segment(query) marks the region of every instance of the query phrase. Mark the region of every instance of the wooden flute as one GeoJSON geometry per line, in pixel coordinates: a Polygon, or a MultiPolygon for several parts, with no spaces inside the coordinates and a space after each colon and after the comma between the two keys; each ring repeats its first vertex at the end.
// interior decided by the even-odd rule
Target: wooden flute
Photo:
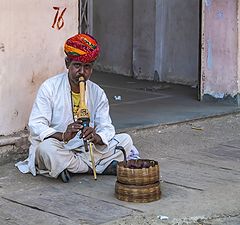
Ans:
{"type": "MultiPolygon", "coordinates": [[[[79,79],[80,98],[79,109],[77,113],[77,117],[82,121],[83,129],[86,127],[89,127],[90,118],[90,114],[85,102],[86,81],[82,75],[79,79]]],[[[97,178],[96,173],[95,162],[93,153],[92,148],[92,143],[89,143],[90,147],[90,154],[92,165],[93,173],[95,181],[97,178]]],[[[88,146],[88,141],[84,140],[84,145],[86,153],[87,152],[89,151],[88,146]]]]}
{"type": "MultiPolygon", "coordinates": [[[[90,114],[87,108],[85,101],[85,91],[86,89],[85,84],[86,86],[85,80],[83,76],[82,75],[79,79],[80,98],[79,108],[77,114],[78,120],[79,118],[82,122],[83,128],[87,127],[89,126],[90,118],[90,114]]],[[[87,141],[84,141],[85,151],[88,152],[88,145],[87,141]]]]}

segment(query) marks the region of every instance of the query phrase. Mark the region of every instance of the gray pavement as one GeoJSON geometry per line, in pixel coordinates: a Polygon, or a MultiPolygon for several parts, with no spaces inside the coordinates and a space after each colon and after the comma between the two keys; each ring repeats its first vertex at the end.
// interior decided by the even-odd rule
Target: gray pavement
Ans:
{"type": "Polygon", "coordinates": [[[239,135],[240,113],[226,116],[172,125],[164,125],[146,129],[132,130],[128,132],[133,138],[134,142],[141,152],[143,158],[154,159],[160,162],[160,167],[162,198],[158,201],[144,204],[119,201],[114,197],[114,188],[116,177],[112,176],[98,176],[97,182],[89,175],[75,175],[67,185],[58,180],[39,176],[34,177],[29,174],[25,175],[19,173],[12,163],[1,166],[0,189],[0,224],[17,224],[21,225],[36,224],[131,224],[175,224],[214,225],[221,224],[240,225],[240,140],[239,135]],[[168,216],[167,220],[161,220],[159,216],[168,216]]]}
{"type": "Polygon", "coordinates": [[[39,224],[43,225],[68,224],[72,225],[81,224],[128,224],[135,225],[139,224],[204,225],[240,225],[240,140],[239,136],[240,114],[237,107],[218,103],[204,103],[196,100],[196,89],[179,85],[157,84],[153,82],[139,81],[109,74],[96,73],[93,77],[106,91],[110,101],[112,118],[118,131],[126,131],[131,135],[136,146],[140,150],[142,158],[154,159],[160,163],[161,186],[162,195],[159,201],[143,204],[120,201],[115,198],[114,192],[116,177],[112,176],[98,176],[97,182],[90,175],[77,175],[73,176],[70,183],[64,184],[58,179],[52,179],[40,176],[34,177],[29,174],[21,174],[14,166],[14,162],[0,166],[0,225],[31,225],[39,224]],[[114,100],[114,96],[121,96],[122,100],[114,100]],[[167,220],[161,220],[161,216],[165,216],[167,220]]]}
{"type": "Polygon", "coordinates": [[[105,90],[110,102],[110,111],[113,122],[118,131],[122,131],[127,129],[149,127],[155,126],[161,124],[168,124],[209,117],[226,114],[239,111],[239,107],[228,104],[219,102],[201,102],[197,100],[198,92],[197,88],[188,86],[165,83],[159,83],[151,81],[141,80],[137,80],[129,77],[108,73],[94,72],[91,79],[100,85],[105,90]],[[118,97],[120,96],[121,100],[115,100],[115,96],[118,97]]]}

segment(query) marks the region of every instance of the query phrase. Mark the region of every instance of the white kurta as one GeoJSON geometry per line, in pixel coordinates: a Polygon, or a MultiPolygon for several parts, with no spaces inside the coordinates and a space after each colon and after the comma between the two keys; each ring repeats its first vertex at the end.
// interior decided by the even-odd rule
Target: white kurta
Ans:
{"type": "MultiPolygon", "coordinates": [[[[57,132],[64,132],[70,123],[74,122],[72,107],[71,91],[67,73],[63,73],[48,79],[41,86],[37,94],[37,96],[33,106],[29,121],[29,127],[30,133],[29,140],[31,144],[29,151],[29,157],[24,162],[20,162],[15,165],[20,169],[20,171],[24,173],[30,172],[34,175],[36,175],[35,160],[35,155],[36,149],[40,142],[46,138],[57,132]]],[[[89,80],[86,83],[86,104],[90,114],[90,126],[95,128],[97,133],[102,139],[105,145],[98,151],[102,153],[107,153],[110,140],[114,137],[115,131],[109,113],[109,104],[105,92],[96,84],[89,80]]],[[[79,147],[83,145],[83,140],[79,138],[80,132],[75,137],[66,144],[64,148],[71,150],[79,147]]]]}

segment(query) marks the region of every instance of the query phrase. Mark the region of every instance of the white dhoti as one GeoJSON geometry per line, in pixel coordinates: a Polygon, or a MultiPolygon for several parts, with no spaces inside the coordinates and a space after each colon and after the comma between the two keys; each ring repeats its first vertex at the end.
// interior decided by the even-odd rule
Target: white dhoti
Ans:
{"type": "MultiPolygon", "coordinates": [[[[89,169],[89,167],[92,168],[92,164],[89,152],[85,152],[84,146],[73,150],[69,150],[65,148],[63,142],[56,140],[58,139],[50,138],[45,140],[39,144],[36,150],[36,156],[35,161],[37,168],[38,173],[48,175],[56,178],[62,171],[66,169],[70,172],[75,173],[86,173],[89,169]]],[[[123,152],[115,148],[118,146],[121,146],[125,149],[127,158],[134,147],[131,137],[127,134],[123,134],[116,134],[112,140],[110,141],[109,146],[103,145],[105,146],[93,145],[93,151],[95,163],[96,171],[99,174],[101,174],[113,160],[120,161],[124,160],[123,152]]]]}

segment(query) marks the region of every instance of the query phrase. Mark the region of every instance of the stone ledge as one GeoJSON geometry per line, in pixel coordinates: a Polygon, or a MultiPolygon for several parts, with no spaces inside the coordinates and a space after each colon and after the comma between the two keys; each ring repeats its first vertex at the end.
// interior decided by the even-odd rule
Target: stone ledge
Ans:
{"type": "Polygon", "coordinates": [[[2,165],[9,162],[15,162],[21,159],[23,159],[27,157],[28,150],[29,146],[28,135],[28,131],[24,130],[25,131],[21,131],[8,136],[0,136],[0,165],[2,165]]]}

